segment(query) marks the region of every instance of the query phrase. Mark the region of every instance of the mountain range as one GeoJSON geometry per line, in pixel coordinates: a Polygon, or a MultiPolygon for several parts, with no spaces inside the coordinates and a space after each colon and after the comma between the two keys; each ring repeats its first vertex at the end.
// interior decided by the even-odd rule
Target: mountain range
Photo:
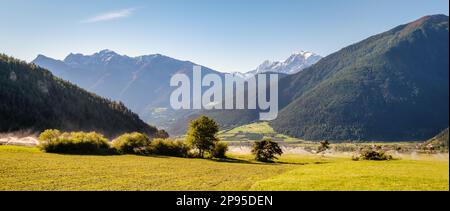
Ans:
{"type": "MultiPolygon", "coordinates": [[[[178,133],[177,122],[185,117],[198,112],[194,111],[176,111],[172,109],[169,103],[170,95],[175,88],[169,86],[170,77],[177,73],[185,73],[192,79],[192,68],[195,64],[189,61],[183,61],[162,55],[157,54],[134,57],[119,54],[110,50],[103,50],[91,55],[75,54],[71,53],[63,60],[58,60],[41,55],[39,55],[31,62],[45,68],[51,70],[53,74],[76,84],[83,88],[102,96],[122,102],[133,111],[139,114],[141,118],[150,123],[169,130],[169,131],[178,133]]],[[[236,73],[236,75],[245,79],[256,74],[269,73],[273,73],[288,74],[300,71],[309,66],[322,57],[310,52],[301,51],[292,55],[285,62],[272,62],[273,65],[260,65],[256,70],[243,74],[236,73]]],[[[220,75],[223,79],[223,73],[205,67],[201,67],[203,75],[212,73],[220,75]]],[[[184,133],[184,127],[179,131],[184,133]]]]}
{"type": "MultiPolygon", "coordinates": [[[[41,55],[31,62],[42,67],[50,70],[57,76],[74,83],[87,90],[114,100],[123,102],[128,108],[137,113],[146,121],[150,123],[164,128],[166,125],[170,125],[175,119],[174,115],[182,115],[182,111],[178,112],[171,109],[170,104],[170,95],[175,88],[170,87],[170,79],[174,74],[183,73],[192,78],[192,68],[195,64],[189,61],[182,61],[158,54],[133,57],[118,54],[110,50],[104,50],[92,55],[71,54],[61,61],[41,55]]],[[[221,75],[223,74],[205,67],[201,67],[204,74],[214,73],[221,75]]]]}
{"type": "MultiPolygon", "coordinates": [[[[280,110],[278,118],[269,123],[277,132],[310,140],[372,140],[391,141],[427,139],[448,127],[449,89],[448,36],[448,15],[433,15],[424,17],[410,23],[402,25],[349,46],[323,58],[311,52],[300,52],[281,62],[265,62],[255,69],[244,74],[237,74],[245,78],[255,74],[274,73],[281,74],[279,85],[279,104],[280,110]]],[[[75,83],[88,90],[109,98],[122,101],[146,121],[168,128],[173,133],[180,134],[184,132],[188,121],[198,115],[205,114],[215,118],[224,129],[258,121],[258,110],[178,111],[170,111],[169,96],[173,89],[168,86],[170,78],[174,73],[185,73],[191,77],[193,62],[182,61],[158,54],[138,57],[123,56],[109,50],[105,50],[92,55],[71,54],[61,62],[41,55],[32,62],[38,65],[49,69],[56,75],[75,83]]],[[[203,67],[204,73],[223,74],[208,68],[203,67]]]]}

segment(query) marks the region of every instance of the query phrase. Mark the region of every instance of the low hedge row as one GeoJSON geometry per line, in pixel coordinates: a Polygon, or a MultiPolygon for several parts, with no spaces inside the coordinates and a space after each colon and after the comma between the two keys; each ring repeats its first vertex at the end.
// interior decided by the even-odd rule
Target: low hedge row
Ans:
{"type": "MultiPolygon", "coordinates": [[[[51,153],[74,154],[125,154],[148,155],[159,155],[181,157],[191,157],[191,147],[181,141],[174,141],[166,139],[155,139],[151,140],[147,135],[140,133],[126,133],[116,138],[111,142],[101,134],[94,132],[84,133],[86,132],[61,132],[58,130],[46,130],[40,134],[39,139],[40,143],[38,147],[43,151],[51,153]]],[[[220,158],[225,158],[225,154],[229,147],[224,143],[218,143],[211,153],[211,157],[220,158]]]]}

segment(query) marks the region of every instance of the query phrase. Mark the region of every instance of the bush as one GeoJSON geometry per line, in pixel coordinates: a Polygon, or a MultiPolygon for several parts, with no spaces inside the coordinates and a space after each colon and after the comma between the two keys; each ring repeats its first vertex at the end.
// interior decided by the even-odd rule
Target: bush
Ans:
{"type": "Polygon", "coordinates": [[[120,154],[137,154],[141,155],[148,154],[148,153],[147,149],[150,144],[150,140],[148,136],[144,134],[135,132],[136,133],[126,133],[118,137],[112,141],[112,147],[120,154]]]}
{"type": "Polygon", "coordinates": [[[165,139],[169,138],[169,134],[164,130],[158,130],[155,135],[156,138],[160,138],[165,139]]]}
{"type": "Polygon", "coordinates": [[[106,154],[111,152],[108,140],[101,134],[93,132],[88,133],[82,132],[61,133],[60,131],[56,130],[47,130],[40,134],[39,138],[40,142],[39,147],[43,151],[51,153],[83,154],[106,154]]]}
{"type": "Polygon", "coordinates": [[[189,153],[190,149],[188,145],[181,141],[173,141],[165,139],[154,139],[150,144],[148,148],[149,153],[157,155],[173,156],[178,157],[189,157],[189,153]]]}
{"type": "Polygon", "coordinates": [[[56,139],[61,136],[61,132],[59,130],[53,129],[48,129],[41,133],[38,138],[39,140],[39,141],[43,142],[52,140],[56,139]]]}
{"type": "Polygon", "coordinates": [[[214,158],[226,158],[226,153],[228,150],[228,144],[221,142],[217,142],[219,143],[216,143],[212,151],[211,152],[211,156],[214,158]]]}
{"type": "Polygon", "coordinates": [[[265,139],[265,140],[258,142],[254,142],[254,145],[252,150],[252,154],[254,154],[257,161],[266,162],[270,162],[274,159],[278,158],[274,155],[280,155],[280,157],[283,153],[282,149],[281,149],[277,143],[269,139],[265,139]]]}
{"type": "Polygon", "coordinates": [[[354,156],[351,158],[356,161],[361,160],[373,160],[377,161],[388,160],[392,160],[393,158],[391,155],[387,154],[384,150],[377,148],[378,149],[373,149],[369,147],[367,147],[360,150],[359,154],[360,155],[354,156]]]}

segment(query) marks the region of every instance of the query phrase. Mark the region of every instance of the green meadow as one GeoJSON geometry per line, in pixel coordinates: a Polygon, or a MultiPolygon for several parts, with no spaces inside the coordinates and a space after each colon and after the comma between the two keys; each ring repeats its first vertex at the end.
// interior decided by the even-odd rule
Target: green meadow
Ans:
{"type": "Polygon", "coordinates": [[[227,155],[231,158],[224,160],[192,159],[157,156],[152,157],[128,155],[94,156],[84,155],[65,155],[44,153],[33,147],[0,146],[0,190],[162,190],[338,190],[434,190],[449,191],[449,165],[448,154],[403,156],[398,159],[390,161],[352,161],[349,156],[343,155],[328,156],[314,155],[284,155],[274,163],[262,163],[254,161],[250,155],[227,155]]]}
{"type": "Polygon", "coordinates": [[[290,143],[293,142],[303,142],[303,140],[291,137],[278,133],[270,126],[268,122],[257,122],[253,123],[234,128],[229,130],[225,130],[221,131],[218,135],[221,140],[226,141],[257,141],[265,138],[269,138],[276,141],[281,141],[290,143]]]}

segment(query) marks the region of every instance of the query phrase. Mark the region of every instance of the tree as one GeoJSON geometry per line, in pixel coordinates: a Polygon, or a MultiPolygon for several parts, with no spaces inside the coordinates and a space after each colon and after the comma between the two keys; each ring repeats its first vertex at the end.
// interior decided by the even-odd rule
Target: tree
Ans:
{"type": "Polygon", "coordinates": [[[279,145],[275,142],[269,139],[265,139],[262,141],[258,142],[254,142],[254,145],[251,153],[255,155],[255,159],[262,162],[270,162],[274,159],[278,158],[274,155],[278,155],[282,156],[283,152],[279,145]]]}
{"type": "Polygon", "coordinates": [[[157,131],[155,137],[163,139],[165,139],[169,138],[169,134],[164,130],[161,129],[157,131]]]}
{"type": "Polygon", "coordinates": [[[330,148],[330,144],[326,139],[325,141],[321,141],[320,144],[319,148],[318,149],[317,153],[320,153],[325,151],[329,149],[330,148]]]}
{"type": "Polygon", "coordinates": [[[186,137],[187,142],[193,149],[197,149],[199,153],[199,157],[203,158],[205,152],[209,152],[213,150],[216,143],[220,140],[217,138],[217,134],[219,131],[219,127],[214,120],[206,116],[202,116],[190,122],[189,128],[187,134],[187,139],[186,137]]]}

